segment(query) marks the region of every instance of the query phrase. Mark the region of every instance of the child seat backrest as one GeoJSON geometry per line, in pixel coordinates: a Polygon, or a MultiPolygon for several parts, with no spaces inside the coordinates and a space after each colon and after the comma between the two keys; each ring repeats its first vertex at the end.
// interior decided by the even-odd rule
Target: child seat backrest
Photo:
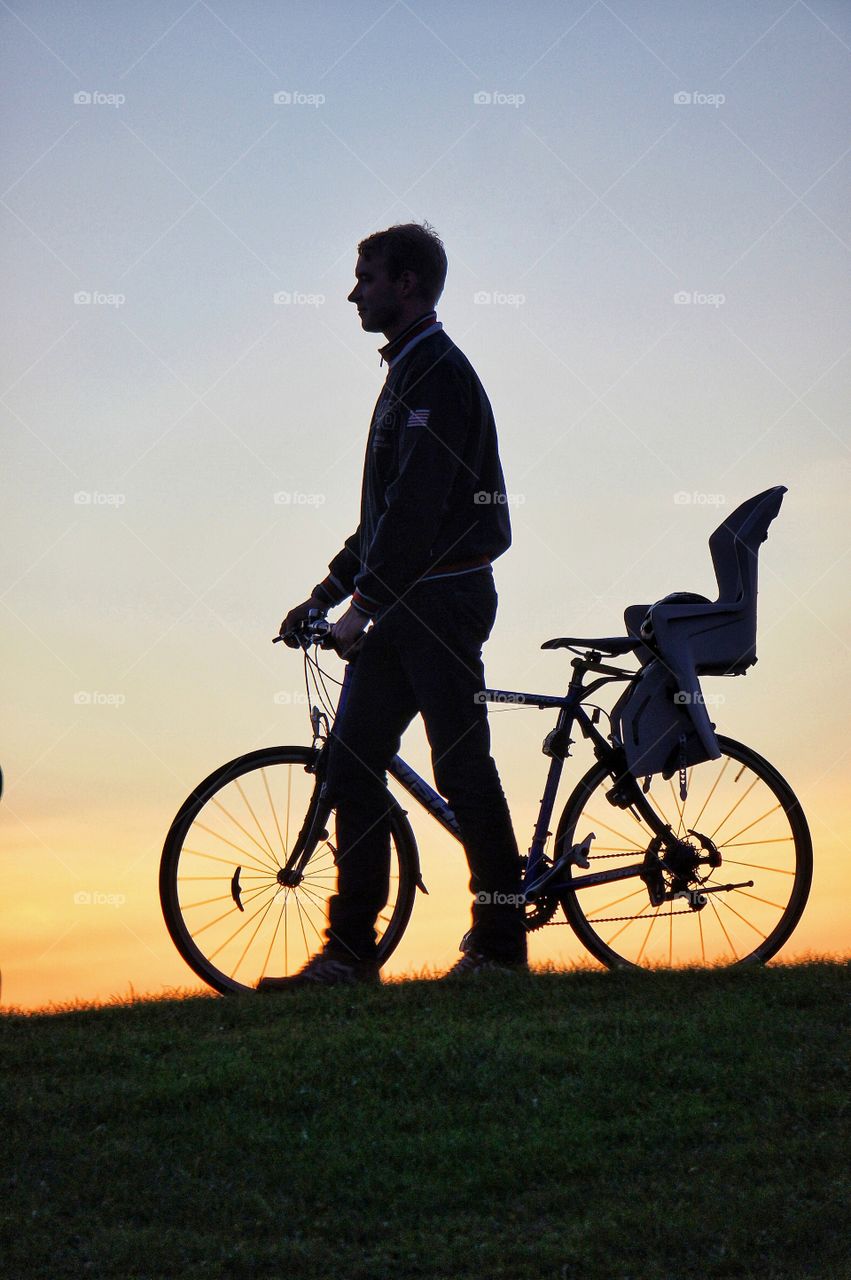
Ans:
{"type": "Polygon", "coordinates": [[[628,688],[612,711],[613,732],[626,750],[629,767],[637,775],[660,772],[668,776],[681,764],[719,757],[720,752],[697,677],[706,674],[724,675],[743,674],[756,660],[757,553],[780,506],[787,488],[778,485],[751,498],[734,510],[710,536],[709,545],[719,593],[716,602],[678,592],[650,607],[630,606],[624,616],[628,634],[643,637],[648,645],[637,652],[644,670],[640,678],[628,688]]]}

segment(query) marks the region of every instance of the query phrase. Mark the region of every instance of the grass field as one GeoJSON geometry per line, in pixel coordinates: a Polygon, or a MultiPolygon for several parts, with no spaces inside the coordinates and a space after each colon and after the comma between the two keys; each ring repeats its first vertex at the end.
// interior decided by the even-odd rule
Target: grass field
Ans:
{"type": "Polygon", "coordinates": [[[1,1018],[4,1124],[1,1271],[4,1277],[243,1278],[506,1280],[701,1280],[734,1278],[845,1280],[848,1264],[848,965],[815,963],[742,972],[614,973],[583,971],[527,977],[483,976],[465,986],[412,980],[375,989],[308,991],[283,996],[165,1000],[1,1018]]]}

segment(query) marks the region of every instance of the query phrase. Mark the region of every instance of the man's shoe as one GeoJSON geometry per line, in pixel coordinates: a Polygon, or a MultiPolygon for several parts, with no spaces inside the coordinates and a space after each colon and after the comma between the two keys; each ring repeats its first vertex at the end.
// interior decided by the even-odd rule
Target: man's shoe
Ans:
{"type": "Polygon", "coordinates": [[[442,981],[471,977],[483,973],[496,973],[517,974],[530,972],[527,960],[509,961],[491,957],[474,950],[467,950],[450,970],[443,976],[442,981]]]}
{"type": "Polygon", "coordinates": [[[266,993],[284,991],[300,987],[367,984],[381,984],[378,961],[342,958],[322,950],[308,961],[298,973],[287,977],[264,977],[257,983],[256,991],[266,993]]]}

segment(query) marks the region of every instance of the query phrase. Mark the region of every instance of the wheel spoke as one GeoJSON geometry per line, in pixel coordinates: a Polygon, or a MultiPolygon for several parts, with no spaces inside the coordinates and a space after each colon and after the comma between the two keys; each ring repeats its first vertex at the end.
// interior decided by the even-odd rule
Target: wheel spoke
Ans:
{"type": "Polygon", "coordinates": [[[280,865],[276,854],[266,834],[265,829],[260,823],[258,818],[240,783],[236,782],[237,789],[245,804],[256,826],[274,861],[280,865]]]}
{"type": "Polygon", "coordinates": [[[727,849],[733,847],[749,847],[758,846],[775,843],[790,843],[794,844],[794,837],[790,835],[788,836],[764,838],[751,841],[724,841],[724,848],[727,849]]]}
{"type": "Polygon", "coordinates": [[[709,902],[721,929],[725,937],[735,960],[739,959],[738,954],[719,914],[713,898],[709,898],[709,902]]]}
{"type": "MultiPolygon", "coordinates": [[[[281,832],[277,811],[271,795],[266,769],[262,768],[260,771],[275,826],[280,844],[284,861],[286,861],[288,854],[288,843],[285,842],[281,832]]],[[[288,767],[288,789],[291,785],[292,770],[288,767]]]]}
{"type": "Polygon", "coordinates": [[[292,795],[292,779],[293,773],[292,768],[288,769],[287,786],[287,803],[285,823],[285,829],[286,833],[285,846],[286,851],[290,849],[290,842],[289,838],[292,795]]]}
{"type": "Polygon", "coordinates": [[[607,903],[599,907],[594,908],[593,912],[589,912],[587,918],[591,920],[609,910],[632,898],[646,893],[646,889],[643,884],[640,888],[607,903]]]}
{"type": "Polygon", "coordinates": [[[184,910],[194,909],[201,906],[205,906],[215,902],[229,901],[233,904],[232,894],[226,893],[195,902],[186,902],[181,905],[184,910]]]}
{"type": "Polygon", "coordinates": [[[724,906],[728,910],[755,932],[765,941],[767,934],[762,931],[747,918],[739,912],[725,899],[719,897],[718,901],[718,905],[724,906]]]}
{"type": "Polygon", "coordinates": [[[757,901],[781,911],[785,908],[785,903],[776,903],[757,895],[750,893],[743,889],[739,889],[735,891],[742,896],[757,901]]]}
{"type": "MultiPolygon", "coordinates": [[[[732,838],[734,840],[739,836],[750,830],[759,823],[763,821],[772,814],[777,812],[781,807],[778,803],[764,813],[759,817],[754,819],[744,827],[737,831],[732,838]]],[[[724,847],[728,846],[725,839],[724,847]]]]}
{"type": "Polygon", "coordinates": [[[285,966],[284,970],[285,974],[289,974],[289,913],[287,909],[291,893],[291,889],[287,888],[284,895],[284,901],[282,909],[284,920],[284,938],[285,966]]]}
{"type": "MultiPolygon", "coordinates": [[[[257,911],[250,915],[225,939],[211,952],[209,958],[212,960],[227,946],[231,943],[236,936],[249,926],[251,922],[264,907],[262,905],[257,908],[257,911]]],[[[196,938],[211,925],[205,925],[194,933],[196,938]]],[[[222,916],[210,924],[215,923],[226,917],[222,916]]]]}
{"type": "Polygon", "coordinates": [[[296,896],[300,892],[315,906],[324,909],[326,899],[319,894],[308,888],[303,881],[296,891],[296,896]]]}
{"type": "Polygon", "coordinates": [[[650,936],[651,931],[657,920],[659,911],[659,907],[657,907],[651,920],[636,959],[636,963],[640,963],[650,936]]]}
{"type": "Polygon", "coordinates": [[[725,854],[723,861],[723,866],[740,866],[763,871],[771,873],[794,877],[796,873],[794,871],[783,868],[775,867],[768,867],[760,864],[756,864],[728,858],[725,854]]]}
{"type": "Polygon", "coordinates": [[[237,963],[231,971],[231,977],[235,978],[238,971],[244,960],[247,953],[258,933],[265,921],[274,903],[274,896],[267,905],[254,931],[249,938],[237,963]]]}
{"type": "Polygon", "coordinates": [[[240,895],[244,906],[254,901],[258,896],[271,888],[277,889],[277,882],[268,882],[266,885],[254,886],[247,892],[240,895]]]}
{"type": "Polygon", "coordinates": [[[591,819],[589,815],[587,822],[589,830],[598,826],[606,830],[619,839],[627,842],[627,846],[633,850],[641,850],[642,846],[601,819],[591,819]]]}
{"type": "MultiPolygon", "coordinates": [[[[258,859],[256,854],[237,844],[204,824],[196,821],[193,827],[205,832],[242,854],[242,860],[248,860],[256,870],[263,870],[276,874],[278,868],[276,864],[272,864],[258,859]]],[[[198,851],[187,848],[186,852],[196,853],[200,856],[213,857],[213,855],[204,854],[198,851]]],[[[221,858],[217,860],[228,861],[221,858]]]]}
{"type": "Polygon", "coordinates": [[[713,782],[711,789],[694,821],[694,827],[697,828],[703,815],[718,787],[722,781],[730,762],[730,757],[725,757],[723,765],[713,782]]]}
{"type": "Polygon", "coordinates": [[[646,833],[631,839],[624,831],[594,816],[616,775],[600,761],[575,788],[558,826],[565,849],[586,830],[598,830],[608,843],[596,845],[591,857],[610,858],[619,870],[669,831],[680,842],[669,867],[660,861],[655,873],[663,900],[655,906],[641,899],[648,887],[633,888],[605,881],[566,891],[561,904],[573,929],[597,959],[608,965],[630,964],[637,967],[695,965],[707,967],[740,963],[752,957],[770,958],[787,939],[802,912],[810,884],[812,865],[811,841],[800,806],[782,777],[756,753],[719,735],[721,758],[688,767],[686,802],[677,801],[676,780],[653,775],[640,810],[646,833]],[[710,868],[700,840],[713,840],[722,854],[722,867],[710,868]],[[751,880],[751,886],[728,888],[722,877],[751,880]],[[704,906],[692,905],[688,894],[707,891],[704,906]]]}
{"type": "Polygon", "coordinates": [[[674,920],[673,909],[668,917],[669,921],[669,936],[668,959],[668,966],[671,967],[673,958],[673,924],[674,920]]]}
{"type": "MultiPolygon", "coordinates": [[[[240,821],[219,801],[214,799],[213,803],[261,852],[265,862],[267,852],[271,854],[272,861],[271,865],[277,868],[279,864],[273,852],[264,847],[240,821]]],[[[205,829],[200,823],[201,829],[205,829]]]]}
{"type": "MultiPolygon", "coordinates": [[[[725,824],[733,814],[747,798],[759,781],[759,777],[755,775],[753,780],[742,795],[740,795],[736,802],[721,821],[717,824],[714,830],[710,834],[710,839],[715,840],[718,832],[725,824]]],[[[736,777],[737,782],[744,769],[736,777]]]]}
{"type": "MultiPolygon", "coordinates": [[[[259,977],[262,978],[266,976],[269,962],[282,919],[284,919],[286,910],[285,905],[281,906],[268,947],[265,958],[262,964],[259,977]]],[[[285,903],[286,894],[284,894],[284,901],[285,903]]]]}
{"type": "Polygon", "coordinates": [[[670,821],[658,798],[653,794],[652,787],[645,797],[660,816],[664,825],[670,827],[671,825],[670,821]]]}
{"type": "Polygon", "coordinates": [[[633,924],[637,921],[648,919],[644,913],[652,907],[648,901],[644,906],[640,912],[624,921],[619,929],[609,939],[610,943],[615,941],[619,937],[633,924]]]}
{"type": "Polygon", "coordinates": [[[296,893],[295,900],[299,924],[301,929],[306,955],[308,958],[312,953],[312,949],[308,942],[304,926],[304,919],[309,923],[317,935],[321,942],[321,934],[312,921],[301,898],[296,893]]]}

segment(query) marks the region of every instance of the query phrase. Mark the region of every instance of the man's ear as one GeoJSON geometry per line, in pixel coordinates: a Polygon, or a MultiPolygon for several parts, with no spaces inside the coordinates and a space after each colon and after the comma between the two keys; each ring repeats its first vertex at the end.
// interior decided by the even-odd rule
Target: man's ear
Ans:
{"type": "Polygon", "coordinates": [[[417,293],[419,286],[419,280],[417,274],[407,268],[402,270],[398,279],[404,297],[410,297],[417,293]]]}

